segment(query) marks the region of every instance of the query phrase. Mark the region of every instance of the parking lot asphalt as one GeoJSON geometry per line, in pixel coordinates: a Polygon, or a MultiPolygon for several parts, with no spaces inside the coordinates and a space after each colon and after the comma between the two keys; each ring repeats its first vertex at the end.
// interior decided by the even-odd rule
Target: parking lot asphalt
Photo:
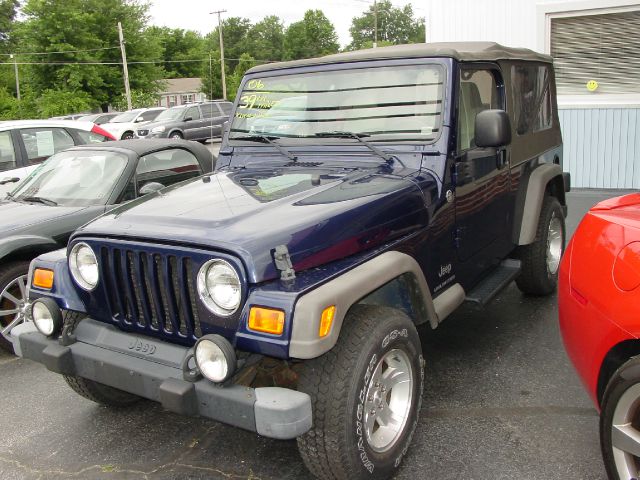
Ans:
{"type": "MultiPolygon", "coordinates": [[[[597,414],[564,353],[558,329],[556,298],[528,298],[511,286],[483,310],[463,307],[446,320],[435,332],[422,327],[421,334],[427,367],[423,405],[413,443],[396,479],[528,479],[590,480],[606,478],[599,451],[597,414]]],[[[102,479],[175,479],[179,478],[222,479],[306,479],[310,477],[297,453],[295,441],[275,441],[207,420],[188,418],[163,411],[157,404],[145,401],[125,410],[111,410],[81,398],[68,388],[61,376],[48,372],[43,366],[0,353],[0,403],[2,407],[0,433],[0,478],[5,480],[63,478],[102,479]]],[[[621,193],[617,191],[579,191],[570,193],[568,227],[571,233],[588,208],[598,201],[621,193]]]]}

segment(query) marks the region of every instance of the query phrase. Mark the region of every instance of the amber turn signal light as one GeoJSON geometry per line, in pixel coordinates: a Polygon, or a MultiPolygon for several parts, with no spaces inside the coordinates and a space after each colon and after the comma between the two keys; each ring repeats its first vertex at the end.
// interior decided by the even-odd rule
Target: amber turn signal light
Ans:
{"type": "Polygon", "coordinates": [[[36,287],[47,289],[51,289],[53,285],[54,276],[54,272],[51,270],[38,268],[34,270],[32,284],[36,287]]]}
{"type": "Polygon", "coordinates": [[[321,315],[319,331],[319,337],[321,338],[326,336],[329,334],[335,315],[336,307],[333,305],[324,309],[321,315]]]}
{"type": "Polygon", "coordinates": [[[283,333],[284,327],[285,311],[255,306],[250,309],[248,327],[249,329],[255,331],[279,335],[283,333]]]}

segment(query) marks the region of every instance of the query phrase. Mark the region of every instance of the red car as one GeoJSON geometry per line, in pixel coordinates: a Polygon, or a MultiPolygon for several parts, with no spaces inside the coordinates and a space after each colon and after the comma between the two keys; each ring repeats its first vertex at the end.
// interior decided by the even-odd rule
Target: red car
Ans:
{"type": "Polygon", "coordinates": [[[609,478],[624,480],[640,478],[640,192],[611,199],[597,204],[586,215],[577,229],[566,250],[559,272],[559,311],[561,332],[567,352],[593,400],[600,411],[600,440],[603,457],[609,478]]]}

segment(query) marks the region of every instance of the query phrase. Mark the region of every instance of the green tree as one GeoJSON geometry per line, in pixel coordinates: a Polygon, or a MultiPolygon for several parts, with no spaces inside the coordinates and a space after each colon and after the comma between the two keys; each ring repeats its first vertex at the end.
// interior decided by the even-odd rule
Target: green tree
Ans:
{"type": "Polygon", "coordinates": [[[104,108],[120,96],[124,89],[122,69],[118,47],[117,22],[121,20],[126,44],[131,88],[151,93],[159,87],[156,81],[164,76],[162,67],[152,63],[135,63],[161,58],[162,48],[158,40],[146,31],[148,5],[129,0],[66,0],[62,2],[55,0],[28,0],[22,9],[25,19],[17,30],[21,46],[35,52],[53,52],[48,55],[27,58],[34,61],[47,63],[43,65],[33,65],[26,74],[36,94],[52,88],[75,93],[86,92],[93,103],[104,108]],[[92,62],[109,62],[113,65],[88,64],[92,62]],[[69,50],[93,50],[70,53],[69,50]],[[52,53],[61,51],[67,53],[52,53]]]}
{"type": "Polygon", "coordinates": [[[146,34],[158,40],[163,52],[162,54],[164,62],[165,78],[179,78],[200,77],[203,72],[203,67],[204,63],[200,61],[191,61],[203,58],[203,53],[205,49],[205,42],[202,36],[197,32],[191,30],[175,29],[164,27],[152,26],[148,28],[146,34]]]}
{"type": "Polygon", "coordinates": [[[227,86],[228,99],[232,100],[235,99],[237,92],[245,72],[251,68],[256,65],[256,60],[247,53],[243,53],[240,58],[239,62],[234,71],[232,76],[228,77],[227,86]]]}
{"type": "Polygon", "coordinates": [[[284,59],[290,60],[295,59],[309,58],[339,52],[339,47],[338,38],[334,26],[321,10],[308,10],[301,21],[290,24],[285,33],[284,44],[284,59]]]}
{"type": "Polygon", "coordinates": [[[48,89],[41,92],[36,102],[36,106],[39,116],[43,118],[74,113],[91,110],[94,106],[94,101],[88,93],[80,91],[71,92],[73,91],[54,89],[48,89]]]}
{"type": "MultiPolygon", "coordinates": [[[[411,4],[400,7],[394,7],[390,0],[377,1],[378,43],[386,42],[390,44],[424,43],[425,31],[423,20],[415,18],[411,4]]],[[[375,8],[372,4],[361,16],[353,18],[350,30],[352,41],[347,50],[358,50],[372,45],[375,37],[375,8]]]]}
{"type": "MultiPolygon", "coordinates": [[[[205,62],[206,64],[203,68],[201,91],[207,95],[207,97],[213,99],[222,98],[221,68],[220,67],[220,54],[217,49],[206,54],[211,56],[211,62],[205,62]]],[[[229,77],[229,70],[227,67],[226,74],[227,81],[229,77]]]]}
{"type": "MultiPolygon", "coordinates": [[[[160,97],[159,94],[153,92],[137,90],[132,90],[131,93],[132,108],[147,108],[157,106],[160,97]]],[[[123,92],[112,104],[112,106],[115,110],[122,111],[127,110],[127,101],[126,96],[123,92]]]]}
{"type": "MultiPolygon", "coordinates": [[[[230,17],[223,20],[222,24],[223,40],[225,56],[225,67],[231,71],[234,70],[242,54],[247,51],[247,35],[252,26],[249,19],[238,17],[230,17]]],[[[207,51],[217,51],[219,57],[220,46],[219,41],[219,31],[217,26],[213,31],[208,34],[205,39],[207,51]]]]}
{"type": "Polygon", "coordinates": [[[15,17],[17,13],[18,5],[18,0],[0,0],[0,52],[4,53],[8,53],[8,49],[11,41],[11,35],[14,24],[15,17]]]}
{"type": "Polygon", "coordinates": [[[269,61],[279,61],[283,59],[284,49],[284,27],[282,21],[276,16],[268,16],[251,27],[248,32],[246,43],[247,53],[256,60],[269,61]]]}

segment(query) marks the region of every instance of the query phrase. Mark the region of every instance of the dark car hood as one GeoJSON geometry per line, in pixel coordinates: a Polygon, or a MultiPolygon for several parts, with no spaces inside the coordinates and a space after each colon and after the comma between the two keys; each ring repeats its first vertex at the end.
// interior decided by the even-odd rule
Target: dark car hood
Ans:
{"type": "Polygon", "coordinates": [[[40,225],[46,222],[55,221],[63,217],[74,215],[85,210],[90,207],[74,207],[50,206],[4,200],[0,202],[0,238],[14,234],[18,230],[22,230],[29,227],[40,225]]]}
{"type": "Polygon", "coordinates": [[[245,170],[219,172],[178,187],[173,187],[115,209],[83,227],[74,236],[102,236],[157,241],[162,243],[187,244],[222,250],[238,255],[246,266],[249,280],[254,283],[276,278],[278,274],[272,259],[272,250],[279,245],[287,245],[296,271],[313,267],[375,247],[415,231],[427,224],[424,195],[412,177],[416,172],[403,172],[403,176],[371,171],[358,171],[347,174],[337,171],[320,171],[316,168],[284,168],[277,170],[245,170]]]}

